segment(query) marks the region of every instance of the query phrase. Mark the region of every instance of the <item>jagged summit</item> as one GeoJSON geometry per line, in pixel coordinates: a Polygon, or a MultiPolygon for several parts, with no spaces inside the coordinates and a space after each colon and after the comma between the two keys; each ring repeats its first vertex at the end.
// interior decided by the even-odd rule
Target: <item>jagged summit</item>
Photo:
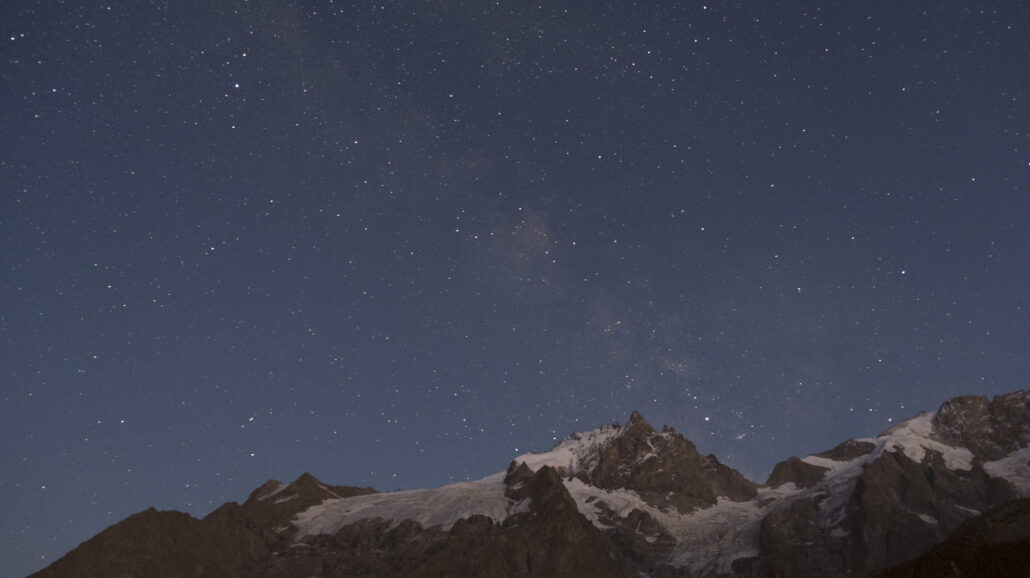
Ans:
{"type": "Polygon", "coordinates": [[[683,513],[715,504],[720,496],[741,502],[753,498],[757,492],[757,486],[735,470],[722,464],[713,455],[701,456],[694,444],[667,426],[660,434],[635,410],[624,428],[614,424],[580,434],[574,434],[556,446],[549,452],[519,456],[513,461],[525,464],[534,470],[546,465],[553,467],[565,477],[574,477],[597,488],[634,490],[651,505],[660,508],[671,507],[683,513]]]}
{"type": "Polygon", "coordinates": [[[1017,391],[1009,394],[1000,395],[991,400],[983,396],[962,396],[944,402],[933,416],[934,437],[943,443],[970,448],[972,452],[986,460],[998,460],[1030,442],[1030,391],[1017,391]]]}
{"type": "Polygon", "coordinates": [[[357,488],[345,486],[334,486],[323,483],[306,471],[290,484],[284,484],[276,480],[270,480],[251,493],[246,503],[263,502],[275,498],[272,503],[281,503],[292,500],[316,503],[329,499],[376,492],[371,488],[357,488]]]}
{"type": "Polygon", "coordinates": [[[627,423],[626,429],[630,431],[639,430],[646,434],[651,434],[656,433],[654,429],[637,410],[633,410],[627,423]]]}
{"type": "MultiPolygon", "coordinates": [[[[201,520],[176,512],[144,511],[104,531],[40,573],[44,577],[111,575],[266,577],[456,575],[525,576],[576,575],[607,576],[742,576],[794,575],[867,576],[924,553],[958,528],[994,527],[1002,507],[1030,494],[1030,392],[1020,391],[992,399],[970,396],[948,400],[936,411],[922,413],[874,437],[848,440],[829,450],[778,464],[763,487],[751,482],[666,426],[658,432],[636,411],[624,426],[613,424],[570,436],[546,452],[520,455],[503,471],[479,480],[434,489],[376,493],[374,489],[327,485],[306,472],[288,485],[271,479],[252,492],[244,504],[228,503],[201,520]]],[[[1023,541],[1026,532],[1002,532],[1023,541]]]]}

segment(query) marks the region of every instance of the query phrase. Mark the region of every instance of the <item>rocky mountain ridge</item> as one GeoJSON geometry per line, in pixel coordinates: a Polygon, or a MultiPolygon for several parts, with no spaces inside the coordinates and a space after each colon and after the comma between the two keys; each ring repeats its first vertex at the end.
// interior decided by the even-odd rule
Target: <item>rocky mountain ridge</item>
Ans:
{"type": "MultiPolygon", "coordinates": [[[[965,543],[978,527],[997,528],[999,507],[1007,527],[997,535],[1023,541],[1030,519],[1025,507],[1004,510],[1030,494],[1030,392],[1019,391],[992,399],[970,396],[948,400],[935,412],[921,414],[873,438],[850,439],[831,450],[778,463],[764,485],[751,482],[667,427],[658,433],[635,411],[625,426],[611,425],[571,436],[548,452],[519,456],[504,471],[480,480],[433,489],[378,493],[370,488],[325,485],[307,473],[288,485],[272,480],[255,490],[244,504],[228,503],[199,521],[183,513],[146,510],[109,528],[34,576],[266,576],[270,577],[433,576],[869,576],[920,557],[963,527],[965,543]]],[[[994,538],[1005,552],[1014,551],[1003,538],[994,538]]]]}

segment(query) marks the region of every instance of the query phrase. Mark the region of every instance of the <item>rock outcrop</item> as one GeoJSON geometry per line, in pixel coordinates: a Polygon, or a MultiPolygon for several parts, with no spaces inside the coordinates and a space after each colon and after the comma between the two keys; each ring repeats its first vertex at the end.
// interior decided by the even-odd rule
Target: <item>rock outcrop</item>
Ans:
{"type": "Polygon", "coordinates": [[[774,468],[766,482],[766,486],[778,486],[788,483],[792,483],[799,488],[807,488],[816,484],[824,478],[830,468],[810,464],[796,457],[792,457],[785,461],[778,463],[774,468]]]}
{"type": "Polygon", "coordinates": [[[596,455],[585,461],[594,464],[592,468],[577,473],[577,477],[598,488],[633,490],[649,503],[658,507],[672,507],[685,514],[696,509],[713,505],[722,497],[740,501],[749,500],[757,495],[757,486],[735,470],[722,464],[713,455],[701,456],[695,445],[667,426],[662,433],[658,432],[635,410],[619,435],[613,437],[611,442],[594,450],[596,455]]]}
{"type": "Polygon", "coordinates": [[[963,396],[944,402],[934,416],[933,423],[937,439],[947,444],[966,448],[985,461],[997,460],[1030,443],[1030,433],[1027,426],[1030,422],[1030,391],[1018,391],[1013,393],[997,396],[992,401],[982,396],[963,396]]]}

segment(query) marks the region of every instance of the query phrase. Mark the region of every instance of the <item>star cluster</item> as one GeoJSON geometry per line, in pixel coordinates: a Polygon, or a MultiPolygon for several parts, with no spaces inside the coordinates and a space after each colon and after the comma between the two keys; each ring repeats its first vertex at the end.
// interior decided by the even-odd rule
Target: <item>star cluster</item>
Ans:
{"type": "Polygon", "coordinates": [[[7,2],[0,8],[3,150],[0,160],[0,382],[0,485],[4,576],[36,571],[111,523],[149,506],[203,515],[272,478],[290,480],[306,470],[329,482],[391,489],[435,486],[500,472],[517,453],[547,450],[556,439],[640,412],[655,425],[672,424],[701,448],[761,482],[778,460],[881,431],[956,394],[998,394],[1026,386],[1030,280],[1030,12],[1018,1],[963,6],[929,2],[814,3],[684,2],[528,5],[516,2],[223,2],[206,3],[7,2]]]}

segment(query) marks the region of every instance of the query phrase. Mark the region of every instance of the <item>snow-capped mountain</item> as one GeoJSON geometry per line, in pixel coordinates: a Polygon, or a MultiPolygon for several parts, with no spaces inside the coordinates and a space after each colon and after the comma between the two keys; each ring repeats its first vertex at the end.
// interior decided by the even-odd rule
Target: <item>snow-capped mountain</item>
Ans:
{"type": "MultiPolygon", "coordinates": [[[[199,521],[179,512],[144,511],[112,526],[36,576],[453,576],[868,576],[921,556],[948,556],[931,549],[957,530],[967,548],[981,530],[1001,552],[987,560],[967,556],[949,566],[1028,563],[1030,524],[1030,498],[1030,392],[1021,391],[993,398],[958,397],[874,437],[849,440],[828,451],[779,463],[765,484],[756,484],[711,456],[701,456],[693,444],[669,427],[658,433],[635,411],[625,426],[611,425],[571,436],[547,452],[521,455],[503,472],[478,480],[434,489],[376,493],[372,489],[325,485],[307,474],[287,485],[272,480],[254,491],[242,506],[231,502],[199,521]]],[[[897,568],[901,575],[917,575],[920,561],[897,568]]]]}

